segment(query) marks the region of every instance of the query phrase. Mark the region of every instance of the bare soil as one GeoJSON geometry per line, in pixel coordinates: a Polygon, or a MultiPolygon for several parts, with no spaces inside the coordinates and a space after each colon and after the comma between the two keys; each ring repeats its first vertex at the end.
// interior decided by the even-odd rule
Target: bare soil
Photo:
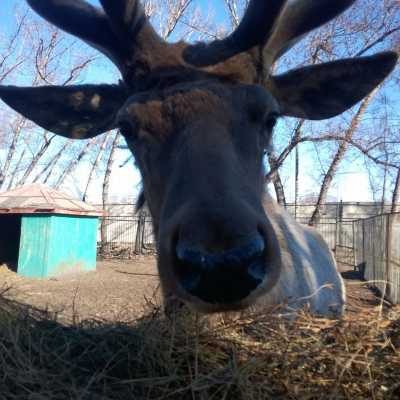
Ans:
{"type": "MultiPolygon", "coordinates": [[[[97,320],[114,321],[131,321],[142,315],[148,302],[159,302],[160,298],[159,281],[155,258],[150,256],[128,261],[100,261],[97,265],[97,271],[80,274],[48,279],[30,279],[19,276],[5,265],[0,266],[0,290],[8,288],[7,296],[19,302],[57,313],[59,320],[67,321],[93,318],[97,320]]],[[[346,282],[347,294],[347,312],[356,313],[363,309],[372,309],[385,304],[379,296],[368,288],[367,284],[359,279],[358,273],[353,271],[352,267],[341,265],[339,267],[346,282]]]]}
{"type": "Polygon", "coordinates": [[[159,280],[154,257],[148,257],[130,261],[98,261],[96,271],[47,279],[32,279],[19,276],[5,265],[0,266],[0,288],[9,288],[6,296],[21,303],[32,305],[41,309],[45,308],[50,311],[58,314],[59,320],[70,321],[74,318],[87,319],[93,318],[97,320],[122,321],[129,321],[141,315],[147,302],[159,299],[159,280]]]}
{"type": "Polygon", "coordinates": [[[361,279],[359,272],[354,270],[352,266],[341,264],[339,264],[338,267],[344,279],[346,288],[346,312],[349,314],[359,313],[360,311],[371,310],[379,307],[381,312],[386,312],[390,310],[391,306],[381,295],[378,291],[373,289],[371,285],[367,282],[361,279]]]}

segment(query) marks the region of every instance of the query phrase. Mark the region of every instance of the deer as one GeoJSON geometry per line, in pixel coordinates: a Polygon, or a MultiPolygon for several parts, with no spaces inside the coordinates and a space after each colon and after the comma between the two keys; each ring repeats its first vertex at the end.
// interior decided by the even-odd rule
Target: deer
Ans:
{"type": "Polygon", "coordinates": [[[267,193],[263,160],[278,118],[291,117],[313,120],[323,120],[339,115],[360,101],[382,82],[396,66],[398,55],[391,51],[296,68],[280,74],[273,74],[273,65],[290,49],[312,31],[331,21],[353,5],[356,0],[250,0],[243,17],[236,29],[224,38],[206,42],[187,43],[183,41],[172,43],[164,41],[153,28],[139,0],[101,0],[98,8],[82,0],[27,0],[31,8],[50,23],[82,40],[102,53],[115,64],[121,75],[119,83],[32,87],[0,86],[0,97],[7,105],[48,131],[75,140],[84,140],[114,129],[120,130],[139,168],[144,183],[139,205],[146,204],[151,214],[157,245],[157,263],[165,304],[184,303],[191,309],[204,314],[233,312],[256,307],[269,307],[282,304],[294,311],[306,306],[314,313],[323,316],[342,316],[345,306],[345,288],[331,251],[318,232],[297,222],[267,193]]]}

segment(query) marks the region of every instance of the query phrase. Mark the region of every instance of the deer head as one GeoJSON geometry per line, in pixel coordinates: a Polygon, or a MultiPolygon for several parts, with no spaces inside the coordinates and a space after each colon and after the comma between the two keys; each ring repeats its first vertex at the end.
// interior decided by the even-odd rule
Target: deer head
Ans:
{"type": "Polygon", "coordinates": [[[241,23],[233,33],[224,39],[205,44],[167,43],[160,38],[149,23],[139,2],[135,0],[100,0],[103,9],[96,8],[81,0],[27,0],[31,7],[51,23],[89,43],[112,60],[121,72],[122,80],[118,85],[91,85],[31,88],[0,87],[0,96],[8,105],[47,130],[72,139],[87,139],[115,128],[120,129],[137,162],[143,178],[143,192],[154,221],[154,228],[158,244],[158,265],[164,292],[173,294],[199,310],[211,312],[244,308],[275,286],[282,269],[280,251],[282,244],[274,228],[273,216],[265,212],[262,203],[264,188],[263,154],[269,143],[276,120],[281,115],[317,120],[333,117],[347,110],[374,89],[393,69],[398,58],[395,53],[387,52],[367,57],[343,60],[294,70],[274,77],[270,72],[272,64],[310,31],[324,24],[348,8],[355,0],[269,0],[251,0],[241,23]]]}

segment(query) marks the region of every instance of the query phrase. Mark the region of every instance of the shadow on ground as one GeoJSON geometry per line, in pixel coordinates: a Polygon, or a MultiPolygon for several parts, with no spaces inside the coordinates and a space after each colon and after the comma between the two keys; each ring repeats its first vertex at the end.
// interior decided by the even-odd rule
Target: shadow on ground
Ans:
{"type": "Polygon", "coordinates": [[[68,325],[60,323],[54,314],[11,300],[5,290],[0,296],[0,387],[1,399],[86,399],[90,400],[139,399],[222,399],[253,400],[273,398],[369,398],[398,399],[400,376],[400,313],[390,319],[378,318],[372,310],[338,321],[314,318],[302,312],[296,320],[288,321],[267,313],[249,313],[239,316],[216,317],[212,320],[184,311],[168,319],[156,304],[149,304],[147,313],[141,318],[128,322],[93,320],[79,321],[79,317],[68,325]]]}
{"type": "Polygon", "coordinates": [[[342,278],[348,280],[362,280],[362,276],[360,272],[355,270],[349,270],[341,272],[341,274],[342,278]]]}

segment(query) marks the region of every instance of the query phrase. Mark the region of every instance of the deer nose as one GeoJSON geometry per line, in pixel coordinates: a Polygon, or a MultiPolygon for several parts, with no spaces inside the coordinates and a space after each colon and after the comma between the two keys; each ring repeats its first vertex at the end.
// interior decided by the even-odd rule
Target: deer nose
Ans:
{"type": "Polygon", "coordinates": [[[187,246],[182,243],[177,243],[176,252],[178,263],[176,270],[176,274],[182,287],[193,296],[197,297],[205,302],[215,304],[230,304],[238,302],[244,299],[262,283],[266,274],[266,267],[264,254],[265,246],[265,241],[258,233],[257,235],[239,247],[234,248],[223,252],[209,254],[187,246]]]}

